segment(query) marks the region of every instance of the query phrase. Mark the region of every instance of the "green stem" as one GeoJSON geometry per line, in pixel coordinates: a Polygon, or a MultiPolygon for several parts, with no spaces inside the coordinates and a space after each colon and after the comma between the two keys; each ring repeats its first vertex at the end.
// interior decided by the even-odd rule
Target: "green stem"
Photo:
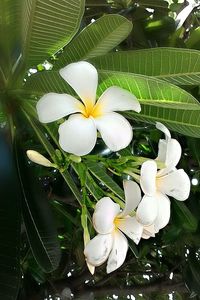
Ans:
{"type": "Polygon", "coordinates": [[[134,178],[136,182],[140,183],[140,176],[139,175],[132,172],[128,169],[127,169],[123,171],[125,172],[124,173],[129,175],[134,178]]]}

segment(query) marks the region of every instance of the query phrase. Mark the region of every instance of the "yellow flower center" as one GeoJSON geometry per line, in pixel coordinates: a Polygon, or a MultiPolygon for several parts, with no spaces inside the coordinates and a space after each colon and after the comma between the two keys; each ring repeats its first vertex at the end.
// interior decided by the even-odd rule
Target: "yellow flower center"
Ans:
{"type": "Polygon", "coordinates": [[[118,227],[120,220],[118,217],[115,217],[114,222],[115,228],[118,227]]]}
{"type": "Polygon", "coordinates": [[[81,110],[81,114],[85,117],[87,118],[91,117],[95,118],[102,115],[103,111],[102,113],[102,105],[98,104],[98,102],[95,104],[93,104],[93,102],[89,100],[85,100],[83,105],[81,102],[79,105],[79,109],[81,110]]]}

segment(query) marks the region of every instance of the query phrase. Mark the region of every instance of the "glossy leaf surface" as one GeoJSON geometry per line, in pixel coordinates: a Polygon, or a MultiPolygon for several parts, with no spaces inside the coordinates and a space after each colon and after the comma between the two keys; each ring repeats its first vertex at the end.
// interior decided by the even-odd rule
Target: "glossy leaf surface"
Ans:
{"type": "Polygon", "coordinates": [[[132,51],[125,51],[121,52],[113,53],[100,57],[89,60],[98,68],[104,70],[120,71],[125,72],[141,74],[150,76],[154,76],[154,78],[161,79],[165,80],[176,85],[199,85],[200,75],[200,52],[195,50],[175,48],[156,48],[152,49],[148,49],[132,51]]]}
{"type": "Polygon", "coordinates": [[[93,57],[96,57],[105,54],[112,49],[118,45],[121,41],[125,39],[132,29],[132,25],[130,21],[122,16],[118,15],[114,15],[106,15],[97,20],[86,27],[74,38],[72,43],[68,44],[65,48],[62,54],[60,54],[57,60],[54,65],[56,68],[60,68],[72,62],[83,60],[93,57]]]}

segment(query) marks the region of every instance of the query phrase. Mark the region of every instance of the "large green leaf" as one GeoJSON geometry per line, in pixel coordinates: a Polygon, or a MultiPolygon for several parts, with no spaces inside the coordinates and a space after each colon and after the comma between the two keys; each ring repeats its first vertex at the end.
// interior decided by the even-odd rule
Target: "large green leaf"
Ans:
{"type": "Polygon", "coordinates": [[[198,224],[198,222],[194,215],[191,212],[184,203],[180,201],[175,200],[173,201],[172,202],[173,216],[173,220],[175,224],[187,231],[192,232],[196,231],[198,224]]]}
{"type": "Polygon", "coordinates": [[[131,112],[123,113],[127,118],[155,124],[155,121],[160,121],[173,130],[189,136],[200,137],[200,104],[195,98],[185,91],[174,85],[149,77],[133,74],[101,71],[100,74],[101,81],[99,88],[100,94],[107,88],[110,86],[117,85],[130,91],[139,99],[142,109],[140,113],[131,112]]]}
{"type": "Polygon", "coordinates": [[[75,37],[71,43],[66,46],[62,54],[58,56],[58,59],[55,64],[55,68],[60,68],[74,61],[83,60],[93,57],[96,57],[105,54],[112,49],[118,45],[121,41],[125,39],[130,32],[132,28],[132,23],[125,18],[119,15],[105,15],[93,23],[92,23],[80,32],[80,34],[75,37]]]}
{"type": "Polygon", "coordinates": [[[0,59],[0,88],[7,85],[12,76],[12,74],[15,70],[15,65],[20,55],[21,50],[20,47],[20,6],[22,2],[21,0],[14,0],[16,1],[8,0],[1,0],[0,3],[0,54],[1,52],[0,59]]]}
{"type": "Polygon", "coordinates": [[[61,255],[59,241],[58,243],[57,233],[49,203],[47,196],[39,182],[38,177],[34,169],[29,166],[26,158],[25,157],[25,151],[22,142],[21,137],[23,136],[23,132],[20,131],[20,139],[17,140],[16,145],[17,162],[18,166],[18,171],[20,178],[23,195],[23,200],[22,204],[23,212],[23,217],[29,242],[34,256],[37,262],[41,268],[44,272],[50,272],[54,270],[58,267],[60,260],[61,255]]]}
{"type": "Polygon", "coordinates": [[[20,263],[20,243],[21,221],[21,194],[20,187],[13,159],[13,156],[10,145],[7,141],[7,136],[1,132],[0,133],[0,206],[0,247],[1,251],[0,256],[0,298],[6,300],[15,300],[17,297],[21,278],[20,263]]]}
{"type": "MultiPolygon", "coordinates": [[[[199,103],[192,95],[180,88],[167,82],[159,80],[154,78],[141,75],[128,73],[107,71],[99,71],[100,82],[98,90],[98,97],[102,94],[105,89],[111,86],[119,86],[132,92],[139,100],[143,109],[139,114],[134,112],[128,112],[123,114],[128,118],[154,124],[156,120],[165,123],[169,128],[173,130],[189,136],[200,137],[200,107],[199,103]]],[[[37,95],[41,95],[48,92],[69,93],[73,92],[67,83],[62,79],[57,71],[51,71],[47,72],[42,72],[34,75],[30,78],[25,87],[26,91],[37,95]]]]}
{"type": "Polygon", "coordinates": [[[44,0],[46,1],[38,0],[23,0],[23,14],[22,18],[23,34],[23,54],[28,66],[35,65],[52,55],[69,42],[73,37],[79,28],[81,19],[83,14],[85,1],[83,0],[44,0]]]}
{"type": "Polygon", "coordinates": [[[121,71],[125,72],[141,74],[155,77],[159,79],[162,79],[177,85],[199,85],[200,79],[200,51],[187,49],[173,48],[157,48],[153,49],[149,49],[132,51],[126,51],[113,53],[98,57],[89,60],[98,68],[104,70],[121,71]]]}
{"type": "Polygon", "coordinates": [[[198,27],[194,30],[192,32],[188,39],[187,38],[186,44],[187,48],[191,48],[200,50],[200,26],[198,27]]]}

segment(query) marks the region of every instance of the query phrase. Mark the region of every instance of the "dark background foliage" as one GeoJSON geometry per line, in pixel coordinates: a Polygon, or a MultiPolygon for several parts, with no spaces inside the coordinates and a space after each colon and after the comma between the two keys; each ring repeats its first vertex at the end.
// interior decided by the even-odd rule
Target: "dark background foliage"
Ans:
{"type": "MultiPolygon", "coordinates": [[[[81,210],[79,204],[66,184],[67,179],[70,186],[76,183],[79,188],[76,192],[78,198],[82,199],[80,194],[81,186],[75,168],[70,167],[62,176],[56,169],[48,169],[34,164],[27,159],[24,151],[33,148],[46,156],[47,154],[25,118],[15,119],[15,124],[24,124],[16,136],[14,142],[14,155],[16,159],[15,164],[11,155],[10,134],[2,133],[0,137],[1,197],[2,204],[0,212],[1,218],[1,227],[5,229],[4,236],[0,236],[1,247],[0,264],[0,282],[7,273],[6,284],[10,286],[10,295],[5,295],[0,283],[0,295],[2,299],[34,300],[45,299],[94,299],[153,299],[157,300],[174,299],[199,299],[200,291],[200,229],[199,225],[200,213],[200,190],[199,186],[200,174],[200,141],[196,138],[187,137],[173,133],[174,137],[178,139],[182,145],[183,153],[179,166],[185,169],[191,178],[192,186],[190,197],[184,204],[172,199],[172,215],[169,225],[157,235],[155,239],[142,240],[137,248],[130,240],[130,247],[126,261],[120,269],[109,275],[105,275],[105,266],[99,267],[93,277],[87,269],[83,253],[83,234],[81,224],[81,210]],[[11,242],[19,236],[21,231],[21,247],[16,249],[11,242]],[[23,218],[20,224],[20,218],[13,217],[13,211],[20,215],[19,206],[22,206],[23,218]],[[7,258],[11,256],[15,259],[20,258],[20,265],[7,258]],[[43,254],[48,249],[48,255],[43,254]],[[18,297],[15,290],[19,290],[18,297]]],[[[177,31],[174,15],[187,6],[188,2],[179,3],[175,0],[169,5],[167,1],[161,0],[154,1],[150,0],[88,0],[81,28],[105,14],[119,14],[129,19],[134,25],[131,34],[113,51],[128,50],[136,50],[157,47],[191,48],[200,50],[200,14],[198,6],[186,19],[182,27],[177,31]]],[[[122,152],[122,156],[128,153],[152,158],[156,157],[158,140],[161,136],[154,127],[148,124],[133,122],[134,134],[134,140],[130,147],[122,152]]],[[[107,152],[104,144],[100,141],[93,152],[112,159],[115,154],[107,152]]],[[[98,178],[92,178],[97,197],[101,196],[105,187],[98,178]]],[[[200,100],[200,91],[198,86],[185,87],[196,99],[200,100]]],[[[40,136],[45,135],[54,146],[54,142],[48,132],[40,131],[40,125],[32,122],[32,128],[37,125],[40,136]]],[[[65,165],[64,157],[58,152],[56,158],[61,165],[65,165]]],[[[120,184],[122,178],[108,174],[120,184]]],[[[5,121],[2,116],[1,127],[5,127],[5,121]]]]}

